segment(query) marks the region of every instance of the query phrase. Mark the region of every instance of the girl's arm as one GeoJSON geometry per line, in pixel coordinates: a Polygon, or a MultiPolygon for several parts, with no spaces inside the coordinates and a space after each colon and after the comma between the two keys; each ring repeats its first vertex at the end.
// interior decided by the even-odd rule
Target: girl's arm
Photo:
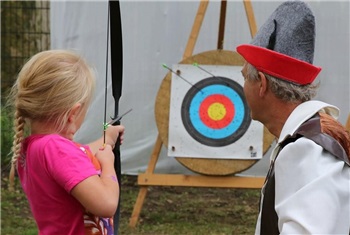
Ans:
{"type": "Polygon", "coordinates": [[[78,184],[72,189],[71,193],[82,205],[82,206],[95,215],[103,217],[113,217],[117,208],[119,199],[119,187],[116,175],[114,168],[114,155],[112,151],[112,147],[110,145],[106,145],[103,150],[102,148],[96,153],[96,157],[97,157],[101,165],[101,176],[96,175],[89,177],[82,181],[78,184]]]}

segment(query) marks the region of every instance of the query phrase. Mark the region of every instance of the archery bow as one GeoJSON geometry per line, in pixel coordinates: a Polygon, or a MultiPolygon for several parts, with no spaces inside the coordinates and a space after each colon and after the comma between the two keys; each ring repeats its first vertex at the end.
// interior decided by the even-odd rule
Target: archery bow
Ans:
{"type": "MultiPolygon", "coordinates": [[[[111,33],[110,35],[111,67],[112,93],[114,100],[114,116],[110,118],[114,121],[112,125],[120,125],[120,120],[121,116],[118,118],[119,106],[119,101],[122,92],[123,64],[122,37],[122,31],[120,9],[119,1],[109,0],[108,2],[109,25],[111,33]]],[[[114,167],[117,175],[119,186],[119,191],[121,195],[121,168],[120,146],[120,142],[119,138],[113,150],[115,157],[114,167]]],[[[119,199],[118,206],[117,210],[114,216],[114,234],[117,235],[118,233],[119,222],[120,212],[120,201],[121,196],[119,194],[119,199]]]]}

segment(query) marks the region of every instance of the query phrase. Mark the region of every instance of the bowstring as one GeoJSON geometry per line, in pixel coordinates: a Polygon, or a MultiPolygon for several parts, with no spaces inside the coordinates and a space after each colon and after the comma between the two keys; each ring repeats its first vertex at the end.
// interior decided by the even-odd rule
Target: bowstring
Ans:
{"type": "Polygon", "coordinates": [[[105,81],[105,85],[104,104],[104,113],[103,132],[103,147],[105,147],[106,139],[106,129],[107,129],[109,124],[107,122],[107,94],[108,74],[108,70],[109,52],[109,31],[110,27],[109,26],[110,17],[109,2],[108,4],[107,23],[107,37],[106,42],[107,40],[106,53],[106,66],[105,81]]]}

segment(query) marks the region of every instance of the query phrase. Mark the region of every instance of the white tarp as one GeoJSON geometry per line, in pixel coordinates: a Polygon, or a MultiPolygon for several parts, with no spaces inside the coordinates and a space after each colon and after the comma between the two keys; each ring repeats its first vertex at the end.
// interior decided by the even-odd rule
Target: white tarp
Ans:
{"type": "MultiPolygon", "coordinates": [[[[121,148],[122,162],[122,172],[126,174],[135,174],[145,171],[158,133],[154,115],[155,101],[160,84],[168,71],[161,67],[163,63],[170,65],[176,64],[181,61],[199,5],[199,1],[120,1],[123,35],[123,75],[123,89],[119,109],[121,114],[131,108],[134,110],[122,119],[122,123],[126,126],[125,141],[121,148]]],[[[51,1],[51,49],[74,49],[84,56],[97,70],[97,86],[96,95],[83,126],[76,136],[77,141],[88,142],[102,135],[104,110],[104,94],[106,67],[107,1],[51,1]]],[[[317,99],[337,105],[341,110],[340,121],[345,124],[350,109],[349,46],[349,1],[309,1],[316,18],[316,46],[314,64],[323,68],[318,78],[321,85],[317,99]]],[[[224,43],[224,49],[234,51],[237,45],[250,42],[251,38],[247,18],[242,1],[228,1],[227,5],[226,24],[224,43]]],[[[216,49],[217,43],[220,8],[220,1],[210,1],[193,54],[216,49]]],[[[168,173],[193,173],[184,167],[175,159],[168,157],[163,146],[155,172],[168,173]]],[[[280,3],[276,1],[252,1],[256,22],[258,27],[262,25],[268,17],[280,3]]],[[[267,167],[267,157],[266,156],[245,173],[252,175],[265,175],[267,167]]],[[[108,76],[108,98],[107,115],[113,115],[113,100],[111,95],[111,82],[108,76]]]]}

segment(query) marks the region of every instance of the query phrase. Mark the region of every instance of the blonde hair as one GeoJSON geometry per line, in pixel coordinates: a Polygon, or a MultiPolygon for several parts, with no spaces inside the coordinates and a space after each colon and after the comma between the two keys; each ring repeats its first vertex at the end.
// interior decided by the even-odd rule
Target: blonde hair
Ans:
{"type": "Polygon", "coordinates": [[[81,103],[86,110],[91,102],[95,86],[95,76],[91,68],[82,57],[70,51],[64,50],[47,50],[39,53],[33,56],[23,67],[19,73],[16,81],[12,88],[10,95],[10,101],[14,109],[14,131],[15,131],[12,150],[13,154],[11,163],[10,182],[10,189],[12,188],[15,169],[21,150],[21,144],[24,138],[24,126],[34,120],[50,123],[52,123],[58,133],[65,128],[68,114],[76,103],[81,103]]]}

